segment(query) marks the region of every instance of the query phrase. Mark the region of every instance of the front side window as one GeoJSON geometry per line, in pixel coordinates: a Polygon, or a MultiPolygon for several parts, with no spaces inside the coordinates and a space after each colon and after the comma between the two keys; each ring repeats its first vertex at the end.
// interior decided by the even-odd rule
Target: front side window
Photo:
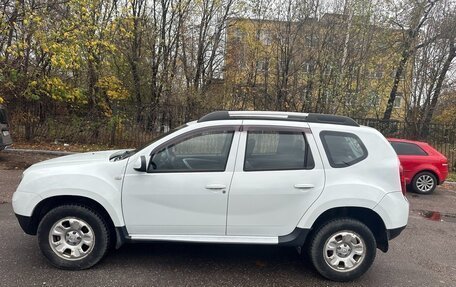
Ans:
{"type": "Polygon", "coordinates": [[[417,155],[424,156],[428,155],[422,148],[417,145],[412,143],[398,142],[391,142],[392,148],[396,151],[397,155],[417,155]]]}
{"type": "Polygon", "coordinates": [[[367,157],[367,150],[362,142],[359,137],[354,134],[344,132],[326,131],[322,131],[320,135],[327,157],[331,166],[335,168],[340,168],[350,166],[355,164],[363,160],[367,157]]]}
{"type": "Polygon", "coordinates": [[[184,172],[207,171],[223,171],[225,170],[234,133],[231,129],[226,131],[204,132],[194,134],[189,137],[169,145],[152,155],[149,168],[152,172],[184,172]]]}
{"type": "Polygon", "coordinates": [[[272,131],[249,131],[247,135],[247,139],[244,163],[244,171],[279,170],[310,169],[314,168],[314,163],[313,158],[305,138],[304,133],[298,132],[272,131]]]}

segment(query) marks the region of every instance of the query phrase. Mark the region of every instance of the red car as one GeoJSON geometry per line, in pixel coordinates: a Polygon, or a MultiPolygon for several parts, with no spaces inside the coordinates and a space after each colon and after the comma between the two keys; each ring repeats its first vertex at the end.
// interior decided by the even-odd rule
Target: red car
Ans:
{"type": "Polygon", "coordinates": [[[436,186],[444,182],[448,174],[448,159],[427,143],[402,139],[388,138],[389,141],[396,152],[397,153],[402,166],[406,183],[416,192],[422,194],[429,194],[433,192],[436,186]]]}

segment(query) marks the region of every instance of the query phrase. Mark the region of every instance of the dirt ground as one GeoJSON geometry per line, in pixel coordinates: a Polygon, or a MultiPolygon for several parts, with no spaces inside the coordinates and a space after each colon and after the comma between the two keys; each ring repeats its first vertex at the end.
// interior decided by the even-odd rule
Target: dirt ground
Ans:
{"type": "Polygon", "coordinates": [[[0,170],[23,170],[27,168],[31,165],[35,163],[56,157],[56,155],[52,155],[46,154],[22,152],[2,151],[0,154],[0,170]]]}

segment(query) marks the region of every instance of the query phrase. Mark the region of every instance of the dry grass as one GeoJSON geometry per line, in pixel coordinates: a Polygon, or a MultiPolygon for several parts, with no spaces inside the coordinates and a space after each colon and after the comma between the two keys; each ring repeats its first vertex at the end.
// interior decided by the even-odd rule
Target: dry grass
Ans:
{"type": "Polygon", "coordinates": [[[450,172],[447,178],[447,181],[456,182],[456,172],[450,172]]]}

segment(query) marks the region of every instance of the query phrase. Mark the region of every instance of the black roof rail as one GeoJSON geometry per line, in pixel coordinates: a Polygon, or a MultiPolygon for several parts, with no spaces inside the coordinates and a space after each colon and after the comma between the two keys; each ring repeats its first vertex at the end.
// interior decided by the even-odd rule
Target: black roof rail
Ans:
{"type": "Polygon", "coordinates": [[[357,122],[351,118],[344,116],[332,115],[328,114],[308,113],[278,112],[274,112],[244,111],[216,111],[208,114],[200,118],[197,122],[203,122],[219,120],[249,119],[258,120],[274,120],[293,121],[308,122],[319,123],[334,124],[352,126],[360,126],[357,122]]]}

